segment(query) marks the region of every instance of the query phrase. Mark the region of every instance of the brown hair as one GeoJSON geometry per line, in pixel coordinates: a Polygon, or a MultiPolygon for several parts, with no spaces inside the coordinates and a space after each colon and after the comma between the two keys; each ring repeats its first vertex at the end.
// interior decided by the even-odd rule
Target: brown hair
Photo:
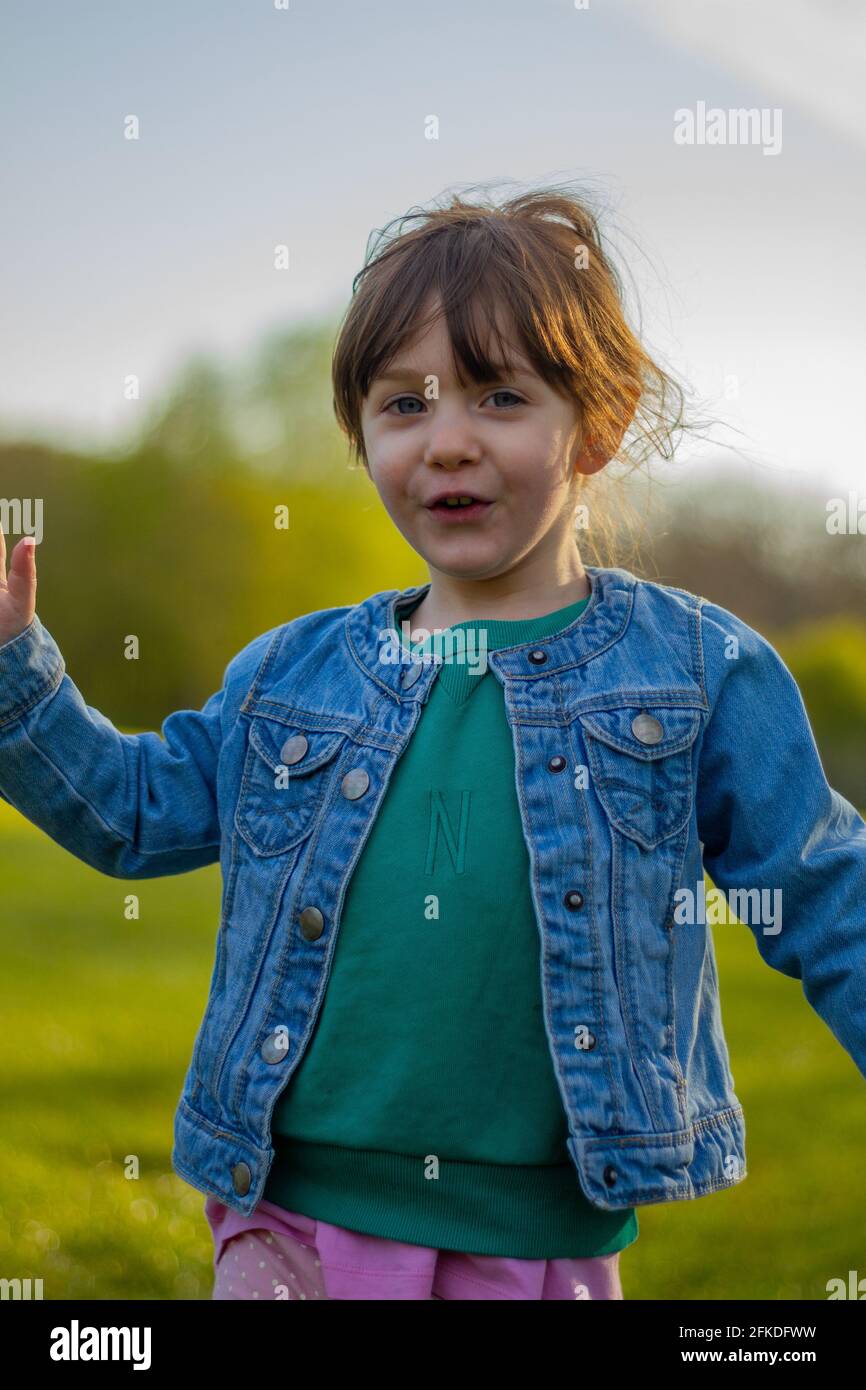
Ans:
{"type": "MultiPolygon", "coordinates": [[[[498,374],[479,335],[472,310],[478,307],[503,360],[509,357],[496,322],[497,306],[509,309],[522,347],[535,370],[550,386],[581,404],[584,438],[600,456],[636,468],[654,452],[671,459],[677,433],[683,429],[683,390],[647,353],[625,320],[621,280],[602,241],[596,218],[584,199],[548,187],[518,195],[501,204],[468,202],[456,194],[446,206],[411,212],[393,221],[381,234],[387,244],[373,256],[371,249],[353,282],[353,294],[339,331],[332,362],[333,404],[338,424],[349,440],[351,456],[369,470],[361,424],[362,405],[375,379],[407,341],[427,325],[420,316],[431,295],[441,299],[460,381],[488,382],[498,374]],[[406,222],[421,218],[418,226],[405,230],[406,222]]],[[[601,473],[593,478],[592,526],[581,543],[598,563],[606,563],[613,536],[613,516],[596,504],[601,473]]],[[[618,531],[629,508],[617,507],[618,531]]]]}

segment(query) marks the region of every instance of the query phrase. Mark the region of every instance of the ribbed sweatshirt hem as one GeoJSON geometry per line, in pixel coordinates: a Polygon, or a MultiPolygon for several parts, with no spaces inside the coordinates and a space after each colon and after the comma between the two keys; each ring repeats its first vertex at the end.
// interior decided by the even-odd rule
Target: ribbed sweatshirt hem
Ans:
{"type": "Polygon", "coordinates": [[[358,1232],[437,1249],[524,1259],[583,1258],[613,1253],[633,1243],[638,1237],[637,1215],[632,1207],[610,1213],[591,1206],[583,1193],[572,1161],[556,1165],[498,1165],[466,1161],[424,1161],[416,1156],[299,1141],[274,1134],[275,1158],[262,1196],[282,1208],[358,1232]]]}

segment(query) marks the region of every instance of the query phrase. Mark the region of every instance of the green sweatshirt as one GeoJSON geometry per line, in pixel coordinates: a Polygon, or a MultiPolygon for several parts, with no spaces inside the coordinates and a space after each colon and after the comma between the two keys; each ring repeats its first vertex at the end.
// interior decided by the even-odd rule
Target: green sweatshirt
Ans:
{"type": "MultiPolygon", "coordinates": [[[[445,657],[413,734],[399,761],[349,884],[324,1001],[306,1053],[275,1107],[272,1128],[275,1157],[263,1196],[284,1208],[357,1231],[441,1249],[530,1259],[595,1256],[620,1250],[638,1238],[635,1209],[606,1212],[590,1206],[566,1149],[567,1121],[544,1024],[539,931],[530,892],[530,866],[516,794],[514,749],[501,686],[492,671],[473,674],[484,637],[488,651],[549,636],[574,622],[587,599],[533,620],[459,622],[451,631],[466,629],[468,662],[447,661],[447,638],[428,638],[445,657]]],[[[414,600],[397,614],[398,624],[419,600],[414,600]]]]}

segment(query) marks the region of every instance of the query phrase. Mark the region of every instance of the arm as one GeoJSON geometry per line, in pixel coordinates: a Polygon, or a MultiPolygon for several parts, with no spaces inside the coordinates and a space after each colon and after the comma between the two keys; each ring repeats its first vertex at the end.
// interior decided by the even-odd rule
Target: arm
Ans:
{"type": "Polygon", "coordinates": [[[702,639],[711,715],[704,732],[698,765],[697,814],[706,870],[715,885],[727,894],[733,889],[754,889],[781,890],[781,928],[751,912],[748,921],[762,958],[775,970],[802,981],[805,997],[866,1077],[866,824],[852,804],[828,785],[800,691],[781,657],[764,638],[730,612],[703,600],[701,611],[702,639]]]}
{"type": "Polygon", "coordinates": [[[65,849],[101,872],[118,878],[145,878],[188,871],[218,860],[221,836],[217,792],[217,770],[223,738],[234,709],[246,692],[272,632],[259,637],[229,663],[222,688],[199,711],[182,710],[169,715],[162,727],[164,741],[155,732],[122,735],[104,715],[88,706],[66,672],[61,652],[35,613],[35,562],[32,543],[23,539],[14,550],[7,583],[3,537],[0,529],[0,794],[65,849]]]}
{"type": "Polygon", "coordinates": [[[212,862],[219,858],[220,832],[216,794],[216,773],[222,738],[221,717],[227,685],[209,699],[201,711],[183,710],[171,714],[162,725],[165,742],[154,731],[133,736],[122,734],[100,712],[88,706],[66,672],[58,646],[36,616],[22,634],[0,648],[0,788],[5,799],[64,848],[103,873],[120,878],[142,878],[184,872],[212,862]]]}

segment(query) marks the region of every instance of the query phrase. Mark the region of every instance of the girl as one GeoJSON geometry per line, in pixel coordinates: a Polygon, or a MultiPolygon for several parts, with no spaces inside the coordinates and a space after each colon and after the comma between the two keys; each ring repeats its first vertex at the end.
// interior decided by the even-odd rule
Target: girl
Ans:
{"type": "Polygon", "coordinates": [[[223,686],[202,709],[169,715],[162,733],[125,736],[83,702],[36,612],[34,545],[19,541],[0,600],[0,787],[5,797],[77,856],[119,878],[182,872],[219,858],[223,872],[222,910],[210,993],[175,1121],[174,1168],[207,1195],[219,1299],[622,1299],[618,1254],[638,1238],[637,1206],[699,1197],[745,1178],[744,1122],[722,1033],[713,945],[702,906],[703,868],[732,900],[770,966],[803,981],[807,997],[866,1076],[866,824],[826,782],[798,689],[775,650],[736,616],[689,592],[581,561],[579,532],[603,525],[591,478],[610,461],[666,450],[681,421],[678,390],[631,334],[594,218],[577,199],[542,190],[493,207],[456,200],[395,237],[363,268],[336,347],[333,371],[335,413],[395,524],[428,566],[427,584],[304,616],[260,636],[229,663],[223,686]]]}

